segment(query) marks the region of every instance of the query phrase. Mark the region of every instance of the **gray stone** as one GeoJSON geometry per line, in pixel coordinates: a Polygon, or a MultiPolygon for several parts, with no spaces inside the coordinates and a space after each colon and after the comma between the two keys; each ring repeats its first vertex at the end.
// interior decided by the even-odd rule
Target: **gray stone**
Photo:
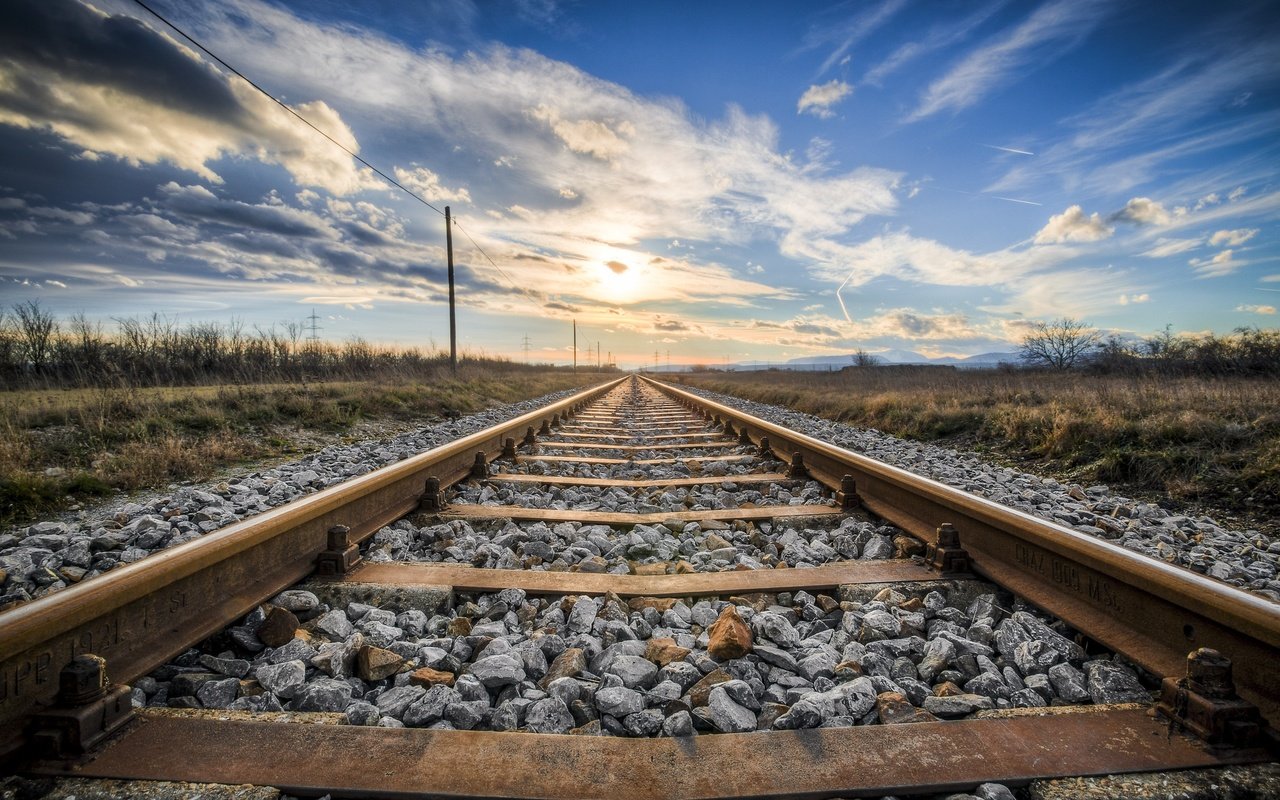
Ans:
{"type": "Polygon", "coordinates": [[[595,693],[595,703],[600,712],[619,718],[641,711],[644,707],[644,698],[639,692],[623,687],[598,689],[595,693]]]}
{"type": "Polygon", "coordinates": [[[314,629],[338,641],[345,640],[354,632],[355,628],[348,619],[346,613],[338,609],[334,609],[320,616],[313,624],[314,629]]]}
{"type": "Polygon", "coordinates": [[[295,693],[293,704],[294,709],[300,711],[317,711],[342,712],[351,701],[352,695],[352,688],[348,683],[330,678],[322,678],[304,686],[295,693]]]}
{"type": "Polygon", "coordinates": [[[989,697],[973,694],[962,694],[942,697],[932,696],[925,699],[923,706],[924,710],[943,718],[953,718],[966,716],[976,711],[994,708],[994,703],[989,697]]]}
{"type": "Polygon", "coordinates": [[[1085,674],[1068,663],[1061,663],[1050,667],[1047,674],[1056,695],[1060,698],[1070,703],[1082,703],[1090,700],[1090,694],[1085,685],[1085,674]]]}
{"type": "Polygon", "coordinates": [[[655,684],[659,668],[653,663],[639,656],[627,655],[621,655],[614,659],[607,671],[620,677],[627,688],[636,689],[648,689],[655,684]]]}
{"type": "Polygon", "coordinates": [[[425,695],[426,689],[420,686],[406,685],[392,688],[378,696],[375,703],[382,715],[400,719],[408,707],[425,695]]]}
{"type": "Polygon", "coordinates": [[[462,696],[454,689],[440,683],[431,687],[413,703],[404,710],[402,720],[408,727],[426,727],[442,719],[445,711],[449,705],[462,701],[462,696]]]}
{"type": "Polygon", "coordinates": [[[220,680],[213,680],[203,683],[197,691],[197,697],[205,708],[216,709],[225,709],[238,697],[240,686],[239,679],[231,677],[220,680]]]}
{"type": "Polygon", "coordinates": [[[1151,699],[1151,692],[1142,686],[1133,672],[1113,662],[1096,660],[1085,663],[1089,694],[1095,704],[1134,703],[1149,703],[1151,699]]]}
{"type": "Polygon", "coordinates": [[[686,737],[695,735],[692,717],[689,711],[680,710],[665,719],[662,728],[664,734],[670,737],[686,737]]]}
{"type": "Polygon", "coordinates": [[[480,658],[469,667],[470,674],[480,681],[483,686],[490,689],[510,684],[515,684],[525,680],[526,676],[522,660],[515,656],[508,654],[503,654],[480,658]]]}
{"type": "Polygon", "coordinates": [[[711,690],[708,702],[712,720],[715,725],[720,731],[728,733],[742,733],[756,730],[756,717],[753,712],[733,701],[729,695],[722,686],[717,686],[711,690]]]}
{"type": "MultiPolygon", "coordinates": [[[[532,732],[539,733],[565,733],[574,727],[574,720],[566,703],[558,697],[553,696],[539,700],[531,705],[526,713],[526,728],[532,732]]],[[[571,677],[562,679],[572,681],[571,677]]]]}
{"type": "Polygon", "coordinates": [[[286,699],[294,697],[298,688],[305,684],[305,664],[300,660],[293,660],[278,664],[264,664],[257,667],[254,672],[254,676],[264,689],[286,699]]]}

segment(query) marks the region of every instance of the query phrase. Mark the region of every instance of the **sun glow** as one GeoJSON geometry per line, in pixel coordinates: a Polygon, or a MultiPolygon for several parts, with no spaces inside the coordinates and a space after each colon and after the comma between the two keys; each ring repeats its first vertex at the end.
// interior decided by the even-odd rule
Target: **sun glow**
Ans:
{"type": "Polygon", "coordinates": [[[597,275],[599,295],[611,302],[622,304],[635,302],[640,299],[642,274],[641,269],[620,260],[610,260],[598,266],[597,275]]]}

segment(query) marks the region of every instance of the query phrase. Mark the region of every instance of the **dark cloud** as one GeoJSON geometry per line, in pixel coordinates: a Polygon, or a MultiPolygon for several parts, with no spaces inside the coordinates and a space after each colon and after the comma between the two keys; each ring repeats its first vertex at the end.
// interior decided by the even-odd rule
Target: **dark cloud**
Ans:
{"type": "Polygon", "coordinates": [[[545,308],[553,310],[559,310],[574,313],[580,312],[582,308],[558,301],[554,301],[543,304],[545,308]]]}
{"type": "MultiPolygon", "coordinates": [[[[66,78],[146,98],[165,107],[228,122],[243,121],[245,111],[223,77],[178,49],[175,44],[133,17],[104,15],[75,0],[5,0],[0,6],[0,59],[18,68],[15,72],[21,83],[2,95],[4,103],[30,104],[45,113],[56,105],[45,102],[49,88],[29,77],[30,67],[54,71],[66,78]]],[[[76,119],[81,124],[92,120],[76,119]]]]}
{"type": "Polygon", "coordinates": [[[654,323],[655,330],[674,332],[687,331],[691,330],[687,324],[678,320],[659,320],[654,323]]]}
{"type": "Polygon", "coordinates": [[[622,262],[616,261],[606,262],[606,266],[616,274],[623,274],[628,270],[628,266],[622,262]]]}
{"type": "Polygon", "coordinates": [[[164,209],[186,218],[282,235],[318,239],[336,239],[335,231],[323,223],[321,219],[305,211],[282,205],[249,204],[238,200],[224,200],[201,186],[179,186],[174,182],[161,187],[162,198],[159,202],[164,209]]]}

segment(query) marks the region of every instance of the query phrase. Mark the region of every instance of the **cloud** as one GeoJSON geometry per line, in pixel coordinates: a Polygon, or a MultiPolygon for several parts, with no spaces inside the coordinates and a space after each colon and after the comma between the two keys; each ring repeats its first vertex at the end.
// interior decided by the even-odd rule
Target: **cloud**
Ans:
{"type": "Polygon", "coordinates": [[[1048,222],[1034,237],[1035,244],[1055,244],[1067,242],[1090,242],[1106,239],[1115,231],[1106,225],[1098,213],[1086,216],[1080,205],[1072,205],[1061,214],[1051,216],[1048,222]]]}
{"type": "Polygon", "coordinates": [[[842,22],[831,24],[827,22],[815,27],[806,35],[803,49],[809,50],[832,44],[836,45],[817,71],[820,76],[836,65],[847,63],[848,53],[854,46],[887,22],[907,4],[905,0],[884,0],[876,6],[866,7],[858,14],[842,22]]]}
{"type": "MultiPolygon", "coordinates": [[[[229,79],[209,67],[196,54],[132,17],[107,15],[79,2],[48,3],[37,0],[14,0],[4,5],[0,26],[0,123],[52,132],[94,158],[106,153],[133,164],[169,163],[214,182],[222,180],[209,165],[228,156],[246,156],[284,167],[298,184],[324,188],[335,194],[346,194],[378,185],[368,171],[357,167],[351,158],[239,79],[229,79]]],[[[360,150],[356,138],[334,109],[320,100],[296,104],[292,108],[354,152],[360,150]]]]}
{"type": "Polygon", "coordinates": [[[604,161],[610,161],[626,152],[629,146],[626,139],[635,135],[635,127],[628,121],[603,121],[592,119],[565,120],[560,117],[560,109],[546,105],[541,105],[527,112],[531,118],[545,122],[571,152],[589,155],[604,161]]]}
{"type": "Polygon", "coordinates": [[[1271,141],[1280,120],[1280,113],[1268,108],[1226,115],[1221,113],[1224,102],[1243,86],[1274,82],[1277,74],[1271,41],[1240,42],[1238,37],[1218,30],[1219,36],[1207,31],[1194,50],[1147,76],[1131,81],[1060,122],[1061,138],[1040,148],[1038,159],[1018,162],[985,189],[990,192],[1011,192],[1049,179],[1076,192],[1104,194],[1125,191],[1167,175],[1169,162],[1184,162],[1206,152],[1221,152],[1232,145],[1255,140],[1271,141]]]}
{"type": "Polygon", "coordinates": [[[1110,221],[1127,222],[1139,225],[1148,225],[1163,226],[1169,224],[1171,216],[1161,203],[1145,197],[1136,197],[1129,200],[1125,207],[1119,211],[1111,215],[1110,221]]]}
{"type": "Polygon", "coordinates": [[[1155,246],[1139,254],[1139,255],[1150,258],[1161,258],[1186,252],[1201,246],[1205,241],[1201,238],[1159,238],[1155,246]]]}
{"type": "Polygon", "coordinates": [[[797,113],[807,113],[820,118],[831,118],[835,114],[830,109],[852,93],[853,87],[846,82],[838,79],[834,79],[826,83],[811,85],[802,95],[797,104],[797,113]]]}
{"type": "Polygon", "coordinates": [[[434,202],[458,202],[471,203],[471,196],[466,188],[450,189],[441,185],[439,176],[431,170],[413,163],[412,168],[407,170],[400,167],[394,168],[394,175],[397,181],[429,201],[434,202]]]}
{"type": "Polygon", "coordinates": [[[1234,273],[1243,263],[1233,260],[1233,249],[1227,249],[1218,253],[1209,259],[1191,259],[1189,263],[1195,270],[1199,277],[1204,278],[1219,277],[1234,273]]]}
{"type": "Polygon", "coordinates": [[[980,25],[1005,4],[1004,0],[996,0],[985,5],[967,17],[960,20],[949,20],[945,23],[936,25],[922,39],[908,42],[901,45],[888,56],[870,69],[863,78],[863,83],[879,86],[890,75],[909,63],[933,52],[952,45],[965,39],[980,25]]]}
{"type": "Polygon", "coordinates": [[[1117,302],[1122,306],[1126,306],[1130,304],[1139,304],[1149,302],[1151,298],[1149,294],[1145,293],[1139,293],[1135,294],[1121,294],[1117,302]]]}
{"type": "Polygon", "coordinates": [[[990,40],[964,58],[945,75],[932,83],[924,93],[914,111],[906,117],[906,122],[915,122],[944,111],[959,111],[975,104],[999,86],[1037,67],[1042,67],[1076,45],[1106,14],[1107,6],[1095,0],[1055,0],[1040,7],[1014,29],[990,40]]]}
{"type": "Polygon", "coordinates": [[[606,266],[613,272],[620,275],[624,273],[628,270],[628,266],[622,262],[616,261],[606,262],[606,266]]]}
{"type": "Polygon", "coordinates": [[[1237,247],[1242,245],[1257,235],[1261,229],[1253,228],[1251,229],[1221,230],[1217,231],[1210,237],[1209,242],[1210,246],[1218,246],[1227,245],[1233,247],[1237,247]]]}
{"type": "Polygon", "coordinates": [[[654,322],[653,326],[655,330],[673,332],[681,332],[690,330],[690,326],[684,322],[677,320],[665,320],[659,319],[654,322]]]}
{"type": "Polygon", "coordinates": [[[1249,313],[1261,315],[1275,315],[1277,311],[1276,307],[1269,305],[1247,305],[1243,304],[1238,306],[1234,309],[1238,312],[1249,313]]]}

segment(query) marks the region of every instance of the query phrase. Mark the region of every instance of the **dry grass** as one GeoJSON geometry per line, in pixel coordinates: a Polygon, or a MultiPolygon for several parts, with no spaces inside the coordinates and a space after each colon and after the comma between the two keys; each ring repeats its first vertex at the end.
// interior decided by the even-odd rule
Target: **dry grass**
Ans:
{"type": "Polygon", "coordinates": [[[1175,506],[1201,505],[1275,532],[1280,526],[1280,383],[1273,379],[1157,377],[920,369],[864,368],[834,373],[707,373],[682,377],[688,384],[915,439],[987,451],[1040,473],[1087,483],[1104,482],[1135,495],[1162,497],[1175,506]]]}
{"type": "Polygon", "coordinates": [[[607,376],[561,371],[498,371],[485,367],[463,365],[457,376],[421,381],[378,380],[303,384],[276,384],[125,389],[117,388],[0,392],[0,524],[20,523],[67,508],[89,497],[109,495],[116,491],[157,488],[179,480],[203,480],[230,466],[250,461],[302,453],[319,435],[340,436],[365,423],[429,424],[446,412],[472,413],[495,403],[513,402],[596,382],[607,376]]]}

